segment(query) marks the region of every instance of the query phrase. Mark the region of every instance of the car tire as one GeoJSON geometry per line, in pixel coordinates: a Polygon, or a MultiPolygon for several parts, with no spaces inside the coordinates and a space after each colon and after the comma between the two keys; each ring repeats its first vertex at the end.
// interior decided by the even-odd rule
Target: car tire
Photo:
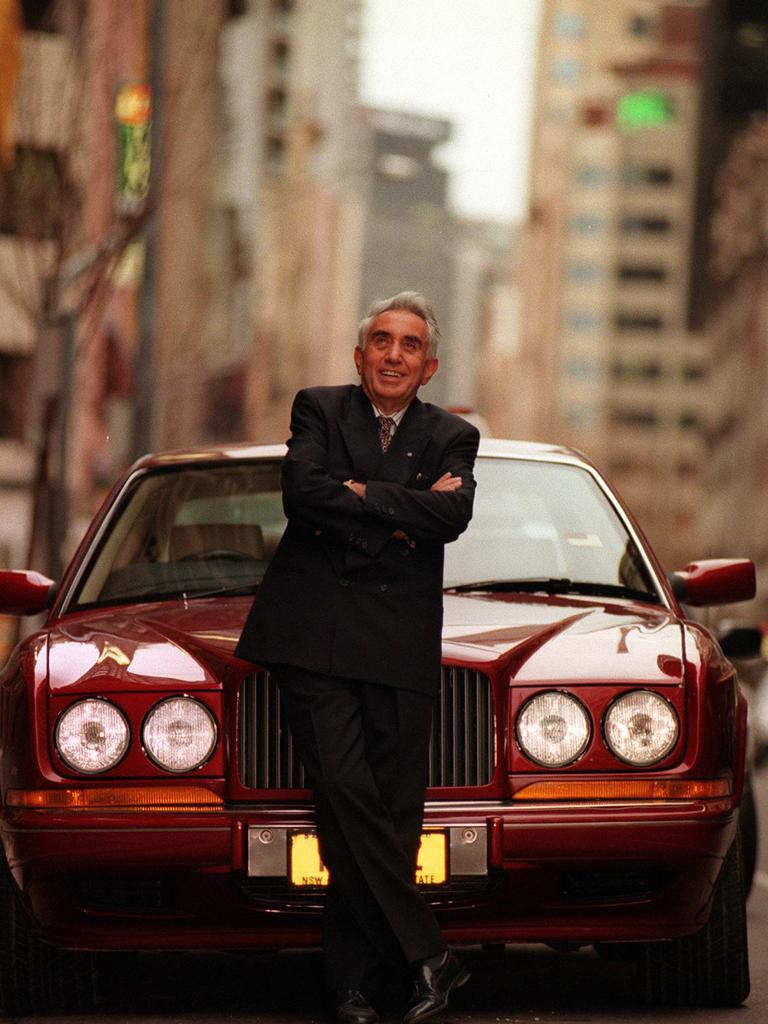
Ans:
{"type": "Polygon", "coordinates": [[[747,773],[745,779],[740,812],[740,828],[742,841],[743,861],[743,880],[745,897],[749,896],[752,888],[757,863],[758,837],[759,832],[756,806],[751,774],[747,773]]]}
{"type": "Polygon", "coordinates": [[[93,956],[89,953],[61,950],[42,942],[32,933],[28,916],[19,899],[17,888],[5,860],[0,865],[0,1013],[6,1016],[16,1016],[62,1009],[71,1010],[87,1010],[93,1008],[95,1000],[95,972],[93,956]]]}
{"type": "Polygon", "coordinates": [[[742,860],[743,852],[742,838],[739,832],[724,861],[708,923],[698,933],[668,942],[640,944],[639,972],[645,1001],[656,1005],[700,1007],[733,1007],[741,1005],[750,990],[745,897],[742,860]]]}

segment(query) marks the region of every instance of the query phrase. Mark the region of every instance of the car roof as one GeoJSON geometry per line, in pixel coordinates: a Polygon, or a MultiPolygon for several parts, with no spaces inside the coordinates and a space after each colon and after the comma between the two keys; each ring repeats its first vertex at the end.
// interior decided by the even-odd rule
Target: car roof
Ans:
{"type": "MultiPolygon", "coordinates": [[[[137,461],[132,469],[147,469],[204,463],[279,458],[286,453],[286,444],[264,444],[234,443],[175,450],[148,454],[137,461]]],[[[590,465],[590,460],[577,450],[564,446],[539,442],[523,441],[494,438],[481,438],[478,455],[483,456],[498,456],[540,459],[544,461],[567,461],[590,465]]]]}

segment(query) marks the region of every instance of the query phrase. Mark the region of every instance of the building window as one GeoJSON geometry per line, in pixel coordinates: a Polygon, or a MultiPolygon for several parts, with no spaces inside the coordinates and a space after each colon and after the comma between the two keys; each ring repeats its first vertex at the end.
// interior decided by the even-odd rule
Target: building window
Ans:
{"type": "Polygon", "coordinates": [[[629,17],[627,24],[629,34],[637,38],[647,38],[653,35],[654,31],[654,20],[650,15],[644,14],[634,14],[629,17]]]}
{"type": "Polygon", "coordinates": [[[269,170],[274,173],[281,173],[285,168],[285,141],[283,137],[279,135],[269,135],[266,141],[266,159],[269,170]]]}
{"type": "Polygon", "coordinates": [[[595,103],[588,103],[583,106],[581,114],[582,122],[589,127],[598,127],[607,125],[611,123],[611,112],[605,104],[595,103]]]}
{"type": "Polygon", "coordinates": [[[60,237],[63,229],[66,207],[75,202],[75,196],[68,194],[59,156],[55,151],[17,147],[12,167],[0,174],[0,234],[37,239],[46,239],[60,237]]]}
{"type": "Polygon", "coordinates": [[[681,374],[684,382],[688,383],[703,380],[707,375],[707,371],[706,367],[700,364],[687,364],[682,367],[681,374]]]}
{"type": "Polygon", "coordinates": [[[596,213],[580,213],[571,217],[570,222],[571,229],[578,234],[595,235],[595,236],[606,233],[608,223],[605,217],[596,213]]]}
{"type": "Polygon", "coordinates": [[[650,265],[633,265],[625,264],[618,267],[617,274],[619,281],[629,283],[658,283],[666,281],[668,277],[668,271],[665,267],[650,265]]]}
{"type": "Polygon", "coordinates": [[[550,73],[552,78],[559,81],[570,82],[575,82],[581,75],[583,71],[583,66],[582,62],[573,58],[565,57],[553,59],[550,65],[550,73]]]}
{"type": "Polygon", "coordinates": [[[659,314],[644,312],[620,311],[616,313],[614,321],[615,327],[619,330],[636,330],[653,331],[657,332],[663,330],[665,325],[663,317],[659,314]]]}
{"type": "Polygon", "coordinates": [[[698,429],[702,426],[700,416],[697,414],[691,411],[682,413],[679,417],[679,425],[682,430],[694,430],[698,429]]]}
{"type": "Polygon", "coordinates": [[[618,426],[649,428],[657,427],[659,421],[657,413],[654,410],[625,408],[623,409],[614,409],[611,414],[611,422],[618,426]]]}
{"type": "Polygon", "coordinates": [[[661,376],[661,367],[657,362],[648,360],[635,362],[623,361],[616,361],[612,367],[612,375],[615,380],[622,382],[644,382],[656,380],[661,376]]]}
{"type": "Polygon", "coordinates": [[[273,17],[285,24],[289,22],[294,11],[295,4],[295,0],[272,0],[271,8],[273,17]]]}
{"type": "Polygon", "coordinates": [[[624,215],[621,220],[621,229],[626,234],[661,234],[669,231],[671,226],[670,218],[663,216],[658,216],[624,215]]]}
{"type": "Polygon", "coordinates": [[[51,0],[21,0],[21,5],[22,24],[25,30],[43,32],[54,32],[58,30],[55,21],[55,10],[56,4],[51,0]]]}
{"type": "Polygon", "coordinates": [[[625,184],[633,185],[667,185],[673,181],[674,175],[671,168],[659,165],[642,165],[626,164],[622,171],[622,177],[625,184]]]}
{"type": "Polygon", "coordinates": [[[395,153],[386,153],[379,157],[376,164],[376,170],[382,176],[388,179],[398,181],[412,181],[420,175],[422,169],[420,163],[413,157],[405,154],[395,153]]]}
{"type": "Polygon", "coordinates": [[[576,169],[575,177],[577,182],[582,185],[589,187],[598,187],[606,185],[610,183],[612,179],[612,174],[610,169],[592,165],[582,165],[576,169]]]}
{"type": "Polygon", "coordinates": [[[583,283],[592,283],[600,280],[605,276],[603,267],[598,264],[587,261],[575,261],[568,264],[566,271],[567,278],[572,281],[583,283]]]}
{"type": "Polygon", "coordinates": [[[280,87],[276,87],[269,90],[267,100],[268,111],[270,119],[280,121],[284,120],[287,107],[287,95],[285,89],[280,87]]]}
{"type": "Polygon", "coordinates": [[[282,40],[275,40],[272,47],[272,60],[273,68],[280,77],[287,73],[290,60],[290,47],[286,41],[282,40]]]}
{"type": "Polygon", "coordinates": [[[29,356],[16,354],[0,353],[0,438],[15,439],[23,439],[25,431],[25,413],[28,406],[31,377],[31,361],[29,356]]]}
{"type": "Polygon", "coordinates": [[[582,38],[584,31],[585,24],[583,15],[577,12],[561,11],[555,15],[553,22],[553,34],[557,39],[578,40],[582,38]]]}

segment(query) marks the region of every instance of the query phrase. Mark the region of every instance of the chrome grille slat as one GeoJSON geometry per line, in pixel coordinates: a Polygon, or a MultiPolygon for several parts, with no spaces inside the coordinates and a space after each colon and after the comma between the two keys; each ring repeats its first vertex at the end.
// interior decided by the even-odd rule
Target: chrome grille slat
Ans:
{"type": "MultiPolygon", "coordinates": [[[[486,675],[471,669],[443,666],[439,696],[435,703],[435,714],[429,752],[429,787],[483,786],[492,780],[495,766],[495,742],[493,704],[490,681],[486,675]]],[[[298,758],[288,729],[281,722],[280,691],[268,672],[262,671],[244,679],[240,695],[240,776],[244,786],[255,789],[301,789],[307,786],[304,770],[298,758]]]]}

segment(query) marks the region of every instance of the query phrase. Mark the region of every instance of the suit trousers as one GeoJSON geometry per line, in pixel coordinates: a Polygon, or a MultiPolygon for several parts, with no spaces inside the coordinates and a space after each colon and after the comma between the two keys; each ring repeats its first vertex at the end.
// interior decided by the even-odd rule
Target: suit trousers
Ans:
{"type": "Polygon", "coordinates": [[[272,665],[293,739],[308,775],[313,791],[321,856],[330,873],[323,938],[326,983],[332,992],[355,989],[369,992],[383,963],[399,968],[439,954],[447,947],[433,913],[415,884],[414,875],[421,833],[428,768],[428,750],[434,701],[429,695],[369,682],[326,676],[292,666],[272,665]]]}

